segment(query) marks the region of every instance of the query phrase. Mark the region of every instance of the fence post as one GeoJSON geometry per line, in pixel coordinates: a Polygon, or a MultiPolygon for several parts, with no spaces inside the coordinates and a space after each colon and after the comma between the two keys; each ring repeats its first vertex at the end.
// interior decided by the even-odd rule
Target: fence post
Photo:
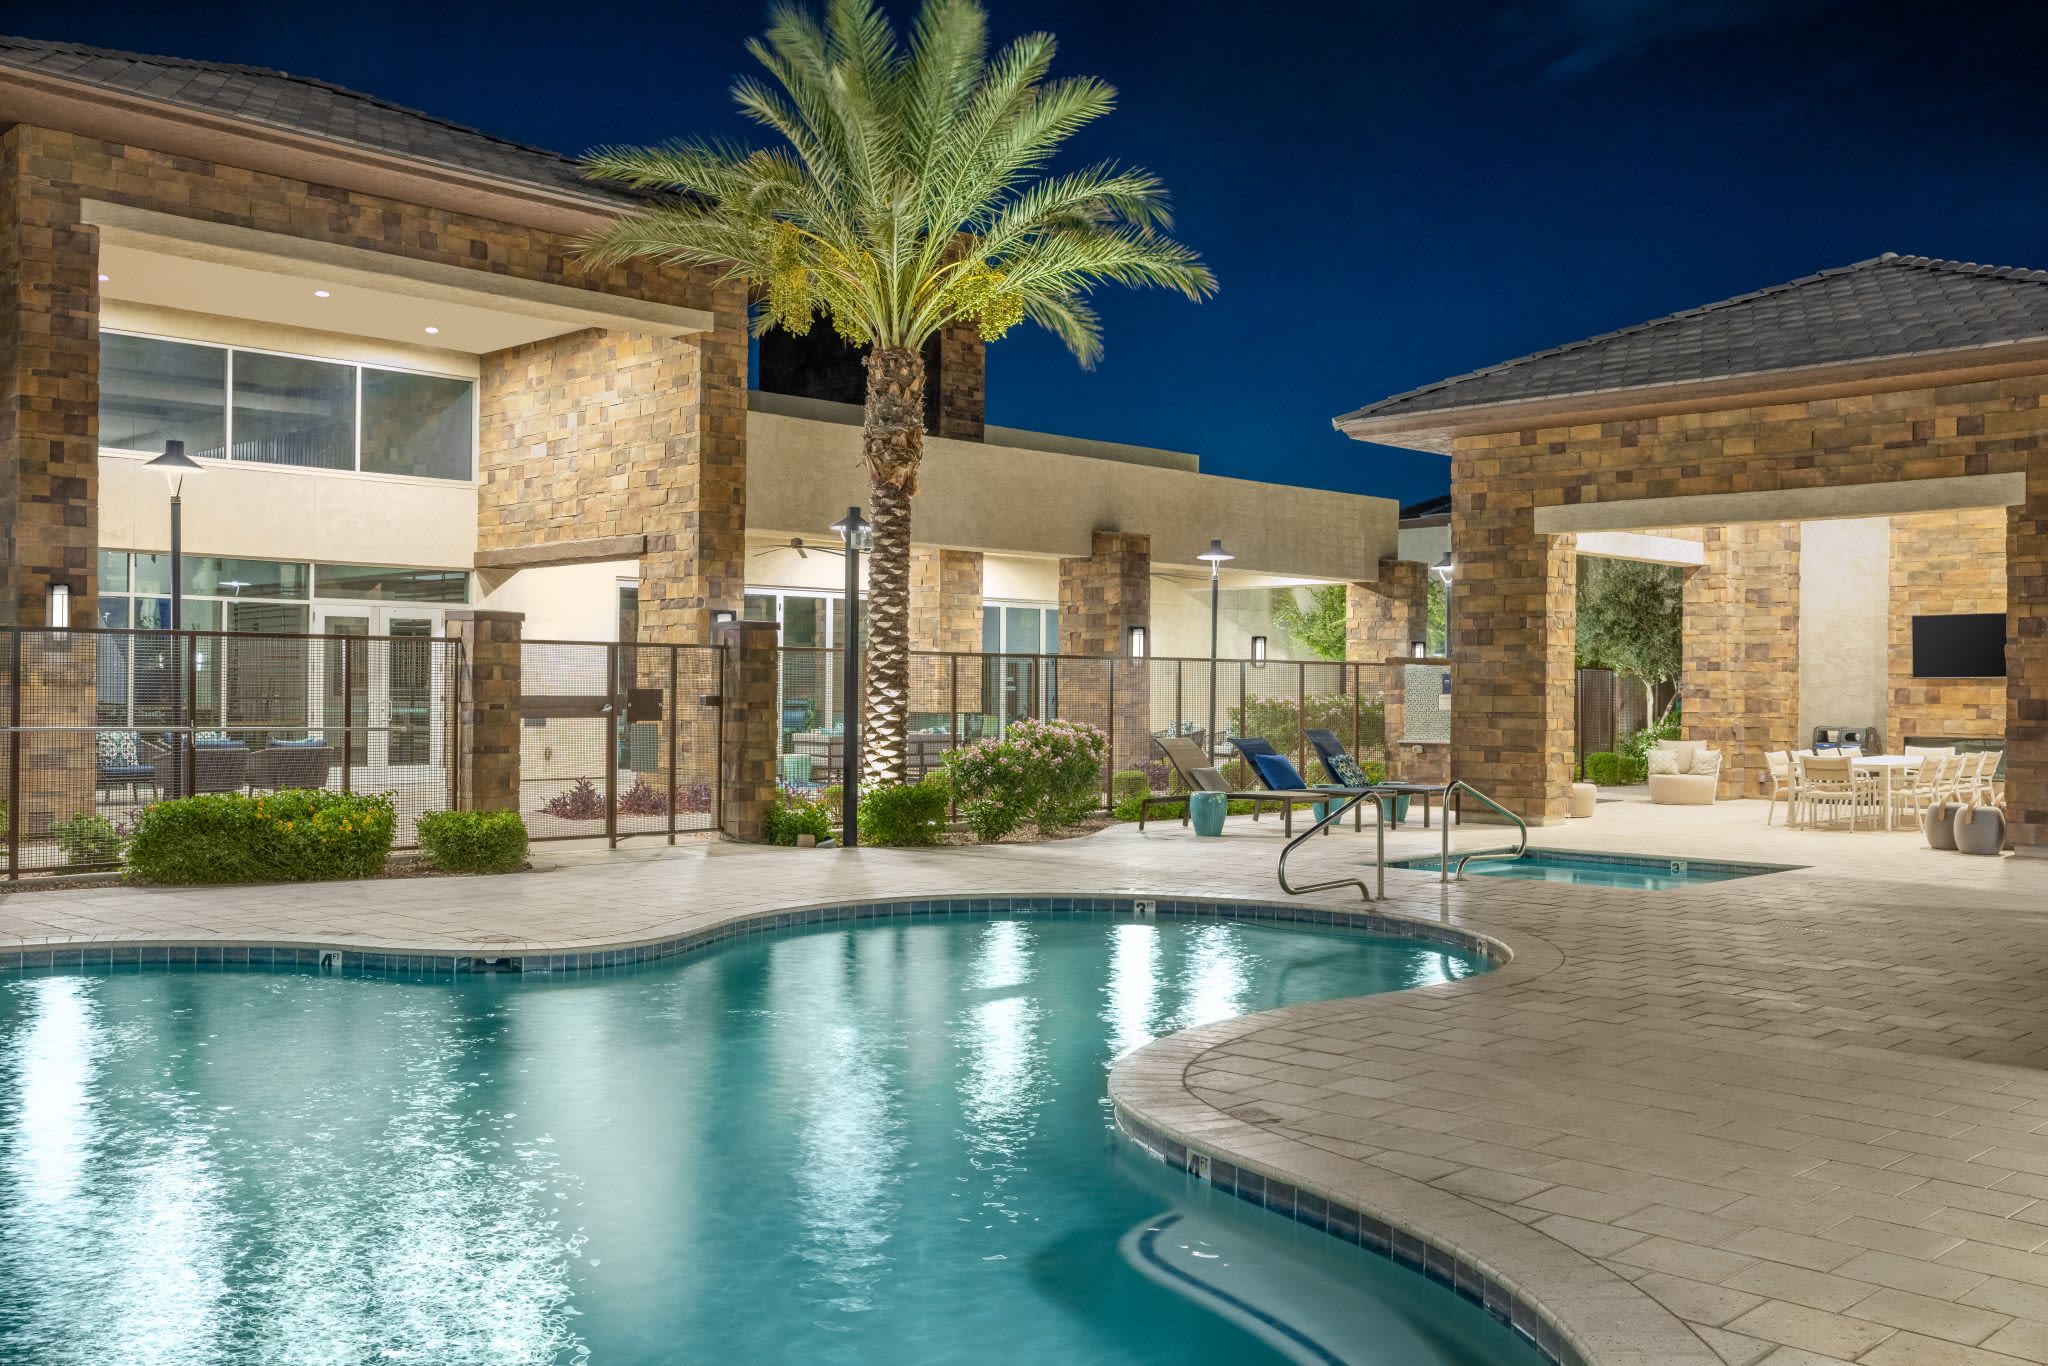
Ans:
{"type": "Polygon", "coordinates": [[[522,613],[465,608],[449,610],[445,617],[450,636],[458,642],[460,657],[456,703],[461,716],[462,747],[451,761],[461,770],[459,785],[471,810],[518,810],[521,792],[522,613]]]}
{"type": "Polygon", "coordinates": [[[22,805],[20,795],[21,743],[22,649],[21,628],[17,625],[9,628],[11,664],[10,668],[9,751],[8,784],[9,788],[7,846],[10,881],[19,879],[20,871],[20,828],[22,805]]]}
{"type": "Polygon", "coordinates": [[[678,790],[678,743],[681,703],[678,690],[679,680],[679,657],[681,646],[672,643],[666,647],[669,658],[668,710],[666,716],[668,747],[668,798],[667,802],[668,816],[667,834],[669,844],[675,845],[677,832],[676,813],[678,790]]]}
{"type": "Polygon", "coordinates": [[[615,642],[605,645],[606,664],[607,699],[603,709],[606,732],[605,741],[605,777],[606,831],[609,847],[616,849],[618,841],[617,806],[618,796],[618,750],[621,737],[622,699],[619,679],[620,649],[615,642]]]}
{"type": "MultiPolygon", "coordinates": [[[[960,656],[956,653],[947,655],[949,663],[949,709],[950,749],[957,750],[961,744],[958,670],[960,656]]],[[[954,796],[950,781],[947,785],[949,797],[949,818],[958,819],[957,801],[954,796]]]]}
{"type": "Polygon", "coordinates": [[[1297,748],[1300,771],[1305,774],[1308,768],[1306,757],[1307,744],[1305,736],[1306,724],[1306,661],[1298,661],[1297,712],[1297,748]]]}
{"type": "Polygon", "coordinates": [[[353,636],[341,636],[342,721],[341,788],[344,795],[352,791],[352,757],[354,733],[354,658],[352,646],[353,636]]]}

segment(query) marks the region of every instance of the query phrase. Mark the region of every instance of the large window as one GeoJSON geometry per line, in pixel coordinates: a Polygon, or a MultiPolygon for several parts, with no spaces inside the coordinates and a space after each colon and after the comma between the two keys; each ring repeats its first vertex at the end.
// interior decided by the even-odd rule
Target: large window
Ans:
{"type": "Polygon", "coordinates": [[[983,651],[992,654],[1058,654],[1058,607],[1041,604],[986,603],[983,610],[983,651]]]}
{"type": "Polygon", "coordinates": [[[463,480],[471,478],[475,448],[474,385],[470,380],[252,350],[103,332],[101,344],[100,444],[105,448],[156,454],[167,439],[183,440],[190,455],[297,467],[463,480]]]}

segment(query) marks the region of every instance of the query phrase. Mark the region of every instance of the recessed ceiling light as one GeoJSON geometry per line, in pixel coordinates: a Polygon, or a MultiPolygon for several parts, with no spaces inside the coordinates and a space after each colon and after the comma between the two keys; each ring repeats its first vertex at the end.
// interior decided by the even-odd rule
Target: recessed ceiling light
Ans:
{"type": "Polygon", "coordinates": [[[104,273],[100,273],[97,278],[99,282],[107,282],[110,280],[110,276],[104,273]]]}
{"type": "Polygon", "coordinates": [[[423,330],[430,335],[435,335],[439,333],[440,329],[435,326],[428,326],[423,330]]]}
{"type": "Polygon", "coordinates": [[[323,289],[317,289],[313,291],[314,297],[323,299],[331,297],[330,291],[323,289]]]}

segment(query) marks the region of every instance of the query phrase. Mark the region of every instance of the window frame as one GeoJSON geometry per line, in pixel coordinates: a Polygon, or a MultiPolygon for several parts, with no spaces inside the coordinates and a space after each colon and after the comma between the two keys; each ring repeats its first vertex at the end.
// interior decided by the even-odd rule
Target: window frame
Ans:
{"type": "MultiPolygon", "coordinates": [[[[250,468],[289,470],[315,476],[348,476],[436,486],[478,486],[481,455],[480,380],[475,376],[422,367],[378,363],[283,349],[220,342],[136,329],[103,327],[100,335],[201,347],[225,353],[223,432],[225,457],[194,456],[205,463],[250,468]],[[341,470],[234,458],[234,420],[236,373],[235,359],[238,352],[349,367],[352,371],[353,407],[353,438],[350,467],[341,470]],[[457,478],[363,470],[363,375],[366,370],[460,381],[469,386],[469,431],[468,473],[457,478]]],[[[128,457],[152,458],[160,453],[101,444],[98,448],[102,453],[128,457]]]]}

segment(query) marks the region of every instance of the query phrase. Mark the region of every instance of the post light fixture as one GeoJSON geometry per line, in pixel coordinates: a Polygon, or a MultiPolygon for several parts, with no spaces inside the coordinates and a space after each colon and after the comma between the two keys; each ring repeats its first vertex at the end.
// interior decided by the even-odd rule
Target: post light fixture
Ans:
{"type": "Polygon", "coordinates": [[[167,477],[171,488],[170,517],[170,600],[171,610],[170,629],[176,631],[182,627],[182,551],[181,502],[182,484],[189,474],[201,471],[203,467],[186,454],[183,440],[166,440],[163,453],[147,462],[147,468],[155,469],[167,477]]]}
{"type": "Polygon", "coordinates": [[[1128,656],[1135,659],[1143,659],[1147,657],[1148,649],[1148,629],[1142,625],[1132,625],[1127,630],[1128,656]]]}
{"type": "Polygon", "coordinates": [[[1263,635],[1253,635],[1251,639],[1251,658],[1255,667],[1265,668],[1267,660],[1267,637],[1263,635]]]}
{"type": "Polygon", "coordinates": [[[856,653],[860,641],[859,556],[872,547],[872,529],[859,508],[854,506],[830,529],[840,535],[845,551],[845,575],[844,588],[846,633],[844,646],[842,725],[844,762],[841,785],[842,819],[842,844],[849,848],[858,846],[859,775],[861,767],[859,673],[856,653]]]}
{"type": "Polygon", "coordinates": [[[1211,758],[1215,756],[1217,739],[1216,718],[1217,664],[1219,637],[1220,609],[1220,564],[1235,558],[1224,549],[1220,539],[1213,539],[1208,549],[1196,557],[1208,563],[1211,570],[1211,636],[1209,656],[1208,725],[1205,743],[1211,758]]]}
{"type": "Polygon", "coordinates": [[[1442,558],[1431,567],[1431,575],[1447,587],[1451,583],[1455,570],[1454,561],[1451,553],[1447,550],[1442,558]]]}
{"type": "Polygon", "coordinates": [[[67,584],[53,583],[48,586],[46,602],[46,626],[55,629],[68,629],[71,624],[71,590],[67,584]]]}

